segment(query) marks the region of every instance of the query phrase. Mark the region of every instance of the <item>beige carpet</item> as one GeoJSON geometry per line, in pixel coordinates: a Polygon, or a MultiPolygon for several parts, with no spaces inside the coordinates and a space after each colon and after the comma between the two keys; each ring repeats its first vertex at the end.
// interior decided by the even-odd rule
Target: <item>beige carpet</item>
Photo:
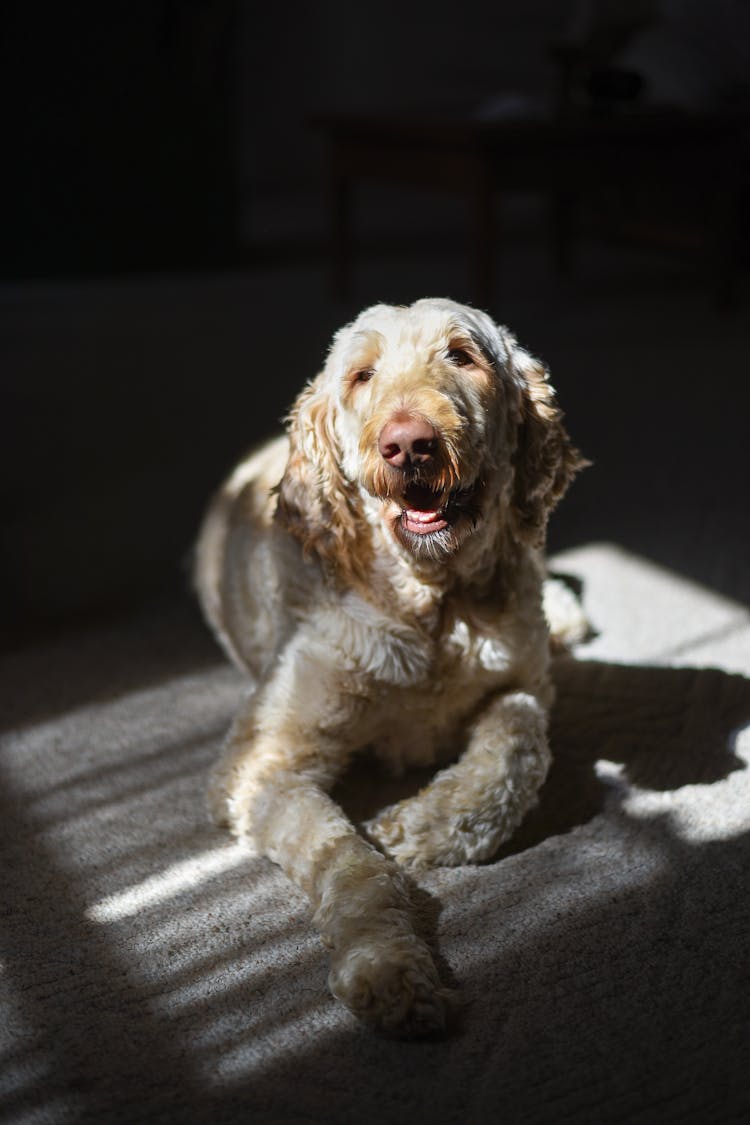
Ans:
{"type": "MultiPolygon", "coordinates": [[[[436,871],[422,879],[425,920],[463,1004],[457,1025],[444,1040],[418,1043],[386,1042],[360,1027],[326,993],[326,953],[309,924],[305,901],[270,863],[252,859],[208,823],[203,804],[205,777],[243,687],[187,607],[154,609],[123,624],[6,657],[2,669],[0,976],[0,1119],[4,1122],[435,1122],[744,1122],[750,1119],[750,926],[750,730],[737,734],[750,715],[750,614],[743,608],[606,544],[574,550],[556,560],[557,569],[580,578],[597,637],[556,669],[560,693],[552,730],[556,761],[539,807],[498,861],[483,867],[436,871]]],[[[363,765],[341,793],[354,814],[390,796],[388,785],[363,765]]]]}

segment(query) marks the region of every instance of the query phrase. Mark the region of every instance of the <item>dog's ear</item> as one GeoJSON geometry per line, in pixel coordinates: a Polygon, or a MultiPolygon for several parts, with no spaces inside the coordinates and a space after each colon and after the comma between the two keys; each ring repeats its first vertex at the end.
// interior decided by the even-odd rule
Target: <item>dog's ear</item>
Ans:
{"type": "Polygon", "coordinates": [[[525,351],[510,338],[510,358],[516,383],[521,393],[520,417],[517,445],[514,456],[514,478],[512,509],[516,532],[519,538],[533,546],[544,546],[548,516],[578,471],[590,463],[574,448],[562,422],[563,414],[559,407],[545,366],[525,351]]]}
{"type": "Polygon", "coordinates": [[[329,570],[350,581],[361,575],[364,565],[363,534],[365,521],[359,513],[356,489],[345,479],[341,466],[341,452],[334,428],[334,406],[325,388],[325,376],[322,372],[300,394],[288,416],[289,455],[283,476],[277,490],[276,522],[301,541],[306,556],[317,556],[329,570]]]}

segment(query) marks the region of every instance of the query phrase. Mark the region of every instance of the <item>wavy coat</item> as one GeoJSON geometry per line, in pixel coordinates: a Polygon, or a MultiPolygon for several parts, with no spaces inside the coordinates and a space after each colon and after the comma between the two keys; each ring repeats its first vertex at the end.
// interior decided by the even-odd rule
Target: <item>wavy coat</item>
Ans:
{"type": "MultiPolygon", "coordinates": [[[[548,670],[549,632],[542,602],[544,571],[541,553],[550,512],[584,462],[569,439],[546,369],[483,312],[442,299],[426,299],[407,307],[373,306],[336,334],[323,371],[301,392],[288,418],[287,432],[245,459],[221,489],[205,518],[197,549],[196,584],[207,618],[230,655],[248,674],[251,687],[212,776],[209,797],[214,817],[279,864],[308,895],[331,956],[331,989],[355,1014],[388,1033],[420,1034],[443,1026],[449,1001],[430,952],[415,930],[404,870],[488,860],[533,805],[548,770],[547,712],[552,696],[548,670]],[[357,832],[329,793],[355,754],[370,750],[395,772],[417,764],[438,766],[432,781],[414,797],[387,808],[357,832]]],[[[564,634],[571,640],[584,626],[567,601],[564,634]]],[[[554,588],[547,585],[545,606],[554,613],[554,588]]]]}

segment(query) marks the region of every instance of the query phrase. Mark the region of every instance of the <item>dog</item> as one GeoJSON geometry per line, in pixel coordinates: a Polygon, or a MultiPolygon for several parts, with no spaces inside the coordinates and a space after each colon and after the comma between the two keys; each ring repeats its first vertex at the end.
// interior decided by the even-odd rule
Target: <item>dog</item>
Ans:
{"type": "Polygon", "coordinates": [[[207,511],[197,544],[195,578],[199,599],[217,638],[252,682],[209,783],[209,804],[215,820],[277,863],[308,896],[331,958],[330,989],[357,1017],[388,1034],[419,1035],[442,1029],[451,1005],[428,946],[415,931],[408,874],[433,865],[459,865],[489,860],[534,804],[550,764],[547,729],[551,692],[549,615],[559,611],[561,640],[576,639],[582,622],[565,591],[545,581],[543,553],[548,515],[584,462],[568,437],[546,369],[484,312],[443,299],[423,299],[407,307],[375,304],[336,334],[323,370],[304,388],[289,414],[287,432],[253,453],[236,468],[207,511]],[[394,771],[435,764],[442,767],[418,794],[384,809],[358,832],[329,793],[354,756],[368,748],[394,771]]]}

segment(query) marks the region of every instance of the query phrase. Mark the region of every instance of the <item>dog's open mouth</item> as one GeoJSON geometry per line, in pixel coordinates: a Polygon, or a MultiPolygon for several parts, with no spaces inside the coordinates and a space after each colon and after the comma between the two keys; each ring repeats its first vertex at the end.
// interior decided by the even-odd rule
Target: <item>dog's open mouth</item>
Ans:
{"type": "Polygon", "coordinates": [[[448,515],[444,495],[433,491],[425,485],[411,484],[404,491],[402,500],[403,506],[401,518],[403,527],[414,534],[425,535],[442,530],[449,525],[448,515]]]}
{"type": "Polygon", "coordinates": [[[447,494],[441,491],[436,491],[424,484],[413,483],[406,486],[399,500],[402,510],[400,518],[401,528],[416,536],[428,536],[442,531],[451,526],[464,514],[476,515],[471,509],[471,502],[475,492],[474,487],[455,490],[447,494]]]}

